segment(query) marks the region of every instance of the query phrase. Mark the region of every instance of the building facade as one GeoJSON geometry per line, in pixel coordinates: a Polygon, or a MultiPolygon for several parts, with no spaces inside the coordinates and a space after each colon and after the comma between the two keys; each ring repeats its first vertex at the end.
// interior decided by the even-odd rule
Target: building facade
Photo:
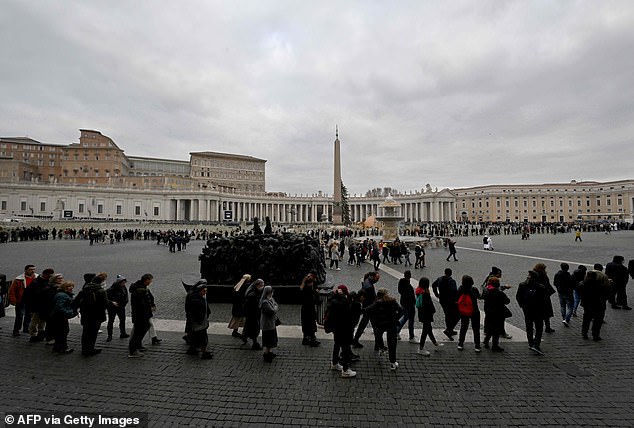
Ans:
{"type": "MultiPolygon", "coordinates": [[[[331,222],[333,218],[334,198],[321,192],[308,196],[290,196],[282,192],[265,192],[265,160],[249,156],[212,152],[192,152],[188,161],[129,156],[111,139],[98,131],[81,129],[79,142],[67,145],[47,144],[26,137],[0,138],[0,217],[31,217],[52,219],[71,218],[101,220],[143,220],[166,221],[243,222],[268,216],[275,223],[314,223],[331,222]]],[[[496,185],[467,188],[434,190],[428,185],[422,191],[391,195],[401,206],[400,212],[405,223],[466,221],[475,222],[573,222],[579,220],[621,219],[631,222],[634,209],[634,179],[609,182],[578,182],[530,185],[496,185]]],[[[352,223],[359,223],[378,214],[385,197],[372,196],[351,196],[348,201],[352,223]]]]}

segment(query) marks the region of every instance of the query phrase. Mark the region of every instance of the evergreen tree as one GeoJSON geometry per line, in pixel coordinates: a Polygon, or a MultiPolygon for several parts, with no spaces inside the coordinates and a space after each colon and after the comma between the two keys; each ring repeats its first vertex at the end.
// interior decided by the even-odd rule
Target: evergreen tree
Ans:
{"type": "Polygon", "coordinates": [[[342,221],[345,226],[351,226],[350,207],[348,201],[348,196],[349,198],[348,192],[346,187],[342,181],[341,187],[341,191],[342,199],[341,203],[342,215],[342,221]]]}

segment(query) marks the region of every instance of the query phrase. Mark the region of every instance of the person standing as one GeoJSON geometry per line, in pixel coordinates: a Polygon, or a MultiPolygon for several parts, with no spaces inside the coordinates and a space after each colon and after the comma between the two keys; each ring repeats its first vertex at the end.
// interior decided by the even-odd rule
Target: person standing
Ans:
{"type": "Polygon", "coordinates": [[[330,369],[336,371],[341,371],[341,378],[351,378],[356,376],[357,372],[350,369],[350,365],[352,358],[352,352],[351,347],[354,325],[352,304],[348,289],[345,285],[339,285],[332,295],[328,303],[327,314],[327,321],[333,333],[334,342],[330,369]]]}
{"type": "Polygon", "coordinates": [[[532,268],[538,275],[537,281],[545,286],[546,292],[547,297],[544,303],[545,304],[544,325],[545,326],[544,331],[547,333],[554,333],[555,331],[551,326],[550,322],[550,318],[554,317],[554,311],[552,305],[551,296],[555,294],[555,290],[551,284],[548,276],[546,272],[546,265],[542,263],[538,263],[532,268]]]}
{"type": "Polygon", "coordinates": [[[31,282],[30,286],[25,289],[23,296],[23,302],[31,314],[31,319],[29,327],[30,342],[39,342],[45,339],[46,320],[49,316],[45,312],[47,305],[45,305],[45,293],[49,286],[50,277],[55,273],[51,267],[43,270],[41,274],[31,282]]]}
{"type": "Polygon", "coordinates": [[[103,350],[95,348],[98,333],[102,322],[106,321],[106,313],[108,305],[108,300],[106,292],[103,285],[108,276],[105,272],[101,272],[94,277],[90,283],[85,285],[75,298],[74,303],[76,308],[79,308],[82,328],[83,326],[81,340],[83,356],[93,356],[99,354],[103,350]]]}
{"type": "Polygon", "coordinates": [[[444,275],[436,279],[432,284],[432,289],[434,294],[439,300],[444,312],[445,320],[445,330],[442,332],[452,341],[455,339],[452,337],[458,333],[454,330],[460,318],[458,313],[457,304],[457,285],[455,281],[452,277],[452,269],[446,268],[444,272],[444,275]]]}
{"type": "Polygon", "coordinates": [[[260,320],[261,316],[260,307],[260,301],[265,282],[261,279],[256,279],[248,288],[245,294],[245,323],[242,335],[243,344],[247,344],[247,339],[252,339],[252,350],[261,350],[262,348],[257,339],[260,333],[260,320]]]}
{"type": "Polygon", "coordinates": [[[461,324],[459,335],[458,350],[463,350],[467,331],[470,323],[473,331],[475,352],[480,352],[480,313],[477,301],[480,297],[480,293],[476,287],[473,287],[474,281],[472,277],[468,275],[464,275],[461,281],[461,285],[458,290],[458,308],[460,316],[461,324]]]}
{"type": "Polygon", "coordinates": [[[525,323],[529,349],[539,355],[545,355],[540,347],[544,325],[544,319],[549,316],[548,302],[549,296],[547,286],[541,282],[539,273],[534,270],[528,272],[527,280],[519,284],[516,295],[516,299],[524,314],[525,323]]]}
{"type": "Polygon", "coordinates": [[[400,296],[400,304],[403,309],[404,314],[399,323],[397,334],[400,339],[400,333],[406,322],[408,323],[409,339],[409,343],[419,343],[416,339],[414,334],[415,314],[415,304],[416,298],[414,290],[411,284],[411,271],[407,269],[404,273],[404,277],[399,280],[398,287],[398,292],[400,296]]]}
{"type": "Polygon", "coordinates": [[[602,271],[602,266],[596,263],[593,270],[587,272],[586,277],[580,286],[581,294],[581,305],[584,309],[582,324],[582,337],[588,340],[588,332],[590,328],[590,324],[592,324],[592,334],[594,342],[602,340],[601,334],[601,328],[604,322],[604,318],[606,309],[606,303],[611,293],[609,279],[602,271]]]}
{"type": "Polygon", "coordinates": [[[137,358],[145,356],[140,350],[142,349],[142,342],[143,338],[149,330],[150,326],[150,321],[153,316],[152,305],[152,300],[150,296],[149,288],[153,280],[153,274],[146,273],[137,281],[132,284],[129,291],[133,326],[132,333],[129,342],[129,358],[137,358]]]}
{"type": "Polygon", "coordinates": [[[553,280],[556,289],[558,293],[562,318],[562,322],[564,326],[569,327],[569,323],[574,309],[574,284],[572,276],[569,272],[569,265],[566,263],[560,263],[561,270],[556,273],[553,280]]]}
{"type": "Polygon", "coordinates": [[[206,360],[213,358],[212,353],[208,351],[208,337],[207,330],[209,326],[209,317],[211,313],[206,297],[207,293],[207,283],[205,279],[199,280],[191,291],[187,294],[185,307],[188,329],[188,340],[189,348],[186,353],[189,355],[197,355],[200,350],[201,354],[201,359],[206,360]]]}
{"type": "Polygon", "coordinates": [[[624,264],[624,256],[615,255],[611,263],[610,261],[605,268],[605,274],[611,281],[611,288],[609,297],[609,301],[613,309],[633,310],[628,306],[626,288],[627,283],[629,279],[629,274],[628,269],[624,264]]]}
{"type": "Polygon", "coordinates": [[[279,307],[277,303],[273,298],[273,288],[265,285],[260,302],[262,336],[263,358],[265,362],[271,362],[277,355],[271,351],[278,346],[278,337],[276,328],[278,321],[277,314],[279,310],[279,307]]]}
{"type": "Polygon", "coordinates": [[[108,342],[112,341],[114,322],[115,318],[119,319],[120,338],[128,338],[129,336],[126,331],[126,309],[129,299],[128,291],[126,286],[127,282],[126,278],[118,274],[115,281],[106,291],[109,302],[108,308],[107,341],[108,342]]]}
{"type": "Polygon", "coordinates": [[[8,292],[8,299],[10,304],[15,306],[15,318],[13,332],[13,337],[17,337],[21,335],[20,330],[25,334],[29,331],[31,316],[29,309],[23,301],[23,296],[25,291],[38,276],[35,271],[35,266],[31,264],[24,266],[24,272],[16,277],[12,282],[8,292]]]}
{"type": "Polygon", "coordinates": [[[55,341],[52,351],[55,353],[67,354],[73,352],[73,349],[68,347],[67,338],[69,331],[69,325],[68,320],[75,317],[78,313],[76,309],[73,305],[73,295],[74,283],[69,281],[61,283],[54,299],[54,305],[49,317],[49,321],[53,326],[54,337],[55,341]]]}
{"type": "Polygon", "coordinates": [[[572,278],[574,285],[574,289],[573,293],[574,299],[573,311],[572,316],[577,318],[577,310],[580,304],[581,300],[581,294],[580,289],[584,279],[586,275],[587,269],[585,265],[579,265],[578,268],[573,271],[572,278]]]}
{"type": "Polygon", "coordinates": [[[491,351],[496,352],[504,352],[503,348],[499,346],[499,339],[501,334],[504,329],[504,324],[507,310],[506,306],[510,301],[506,294],[500,290],[500,285],[499,278],[495,277],[490,277],[483,296],[484,300],[484,309],[485,315],[484,330],[485,334],[484,343],[484,348],[489,348],[489,341],[492,341],[491,351]]]}
{"type": "Polygon", "coordinates": [[[311,347],[318,347],[320,344],[315,335],[317,331],[317,318],[316,305],[319,301],[319,297],[317,293],[316,286],[317,272],[311,271],[305,276],[300,285],[301,303],[300,315],[303,338],[302,345],[308,345],[311,347]]]}

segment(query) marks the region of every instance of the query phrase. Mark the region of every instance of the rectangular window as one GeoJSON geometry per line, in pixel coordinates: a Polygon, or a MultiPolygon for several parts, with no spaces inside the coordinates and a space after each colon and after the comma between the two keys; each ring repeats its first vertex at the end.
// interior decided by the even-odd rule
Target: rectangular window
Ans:
{"type": "Polygon", "coordinates": [[[97,207],[97,213],[99,214],[103,214],[103,208],[104,208],[102,204],[98,204],[97,207]]]}
{"type": "Polygon", "coordinates": [[[78,212],[80,213],[84,213],[85,207],[85,206],[83,203],[79,203],[78,208],[78,212]]]}
{"type": "Polygon", "coordinates": [[[22,211],[26,211],[27,207],[27,202],[25,201],[21,201],[20,206],[20,210],[22,211]]]}
{"type": "Polygon", "coordinates": [[[141,214],[141,207],[137,205],[136,207],[135,205],[135,214],[136,216],[140,216],[141,214]]]}
{"type": "Polygon", "coordinates": [[[117,205],[116,208],[116,213],[117,215],[121,215],[122,213],[122,207],[121,205],[117,205]]]}
{"type": "Polygon", "coordinates": [[[40,202],[40,212],[42,212],[46,211],[46,202],[40,202]]]}
{"type": "Polygon", "coordinates": [[[154,208],[153,215],[155,216],[159,216],[160,211],[158,206],[155,206],[154,208]]]}
{"type": "Polygon", "coordinates": [[[7,209],[7,201],[1,201],[1,208],[0,208],[2,211],[6,211],[7,209]]]}

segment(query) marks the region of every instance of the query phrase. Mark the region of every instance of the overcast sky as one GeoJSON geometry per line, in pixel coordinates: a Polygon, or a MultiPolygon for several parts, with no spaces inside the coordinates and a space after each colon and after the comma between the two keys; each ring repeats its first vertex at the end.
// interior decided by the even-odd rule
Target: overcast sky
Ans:
{"type": "Polygon", "coordinates": [[[428,183],[440,189],[504,183],[541,183],[634,178],[634,1],[620,1],[349,1],[75,1],[0,1],[0,136],[27,136],[46,143],[68,144],[78,141],[80,128],[95,129],[112,138],[128,155],[188,160],[190,152],[207,150],[249,155],[267,160],[267,190],[293,193],[333,192],[333,143],[337,124],[342,148],[342,177],[351,195],[386,185],[402,191],[419,190],[428,183]]]}

